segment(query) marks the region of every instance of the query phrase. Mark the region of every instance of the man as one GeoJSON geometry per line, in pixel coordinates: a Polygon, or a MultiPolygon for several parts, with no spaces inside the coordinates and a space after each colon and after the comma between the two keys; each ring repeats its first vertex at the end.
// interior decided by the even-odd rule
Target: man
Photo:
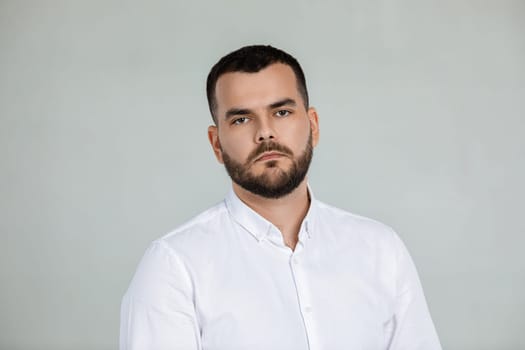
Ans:
{"type": "Polygon", "coordinates": [[[289,54],[270,46],[248,46],[228,54],[212,68],[207,80],[207,96],[214,124],[208,128],[209,140],[218,161],[224,165],[232,180],[232,188],[225,200],[153,243],[145,254],[122,303],[120,349],[284,350],[350,349],[429,350],[441,349],[414,266],[402,242],[390,228],[372,220],[351,214],[316,200],[307,184],[306,175],[319,135],[318,114],[309,104],[304,74],[298,62],[289,54]]]}

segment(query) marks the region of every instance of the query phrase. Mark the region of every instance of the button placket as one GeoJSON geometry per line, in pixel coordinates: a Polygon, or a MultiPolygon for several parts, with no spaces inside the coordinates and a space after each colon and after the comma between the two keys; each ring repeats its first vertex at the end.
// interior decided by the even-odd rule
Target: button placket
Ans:
{"type": "Polygon", "coordinates": [[[311,298],[308,286],[307,276],[303,260],[295,251],[290,260],[290,265],[295,284],[298,301],[302,316],[308,340],[310,349],[317,349],[315,338],[314,322],[313,318],[314,312],[311,302],[311,298]]]}

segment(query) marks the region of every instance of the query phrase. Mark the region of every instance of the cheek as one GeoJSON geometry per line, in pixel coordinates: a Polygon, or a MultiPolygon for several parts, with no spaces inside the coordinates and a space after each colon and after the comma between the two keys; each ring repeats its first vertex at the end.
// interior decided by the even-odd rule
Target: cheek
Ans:
{"type": "Polygon", "coordinates": [[[246,140],[236,135],[222,135],[224,136],[219,135],[220,146],[222,151],[227,153],[230,157],[238,161],[241,161],[245,159],[249,153],[251,149],[246,140]]]}
{"type": "Polygon", "coordinates": [[[288,141],[284,141],[290,146],[288,147],[293,147],[295,153],[303,151],[309,139],[310,129],[308,124],[300,124],[295,127],[287,129],[285,139],[288,141]]]}

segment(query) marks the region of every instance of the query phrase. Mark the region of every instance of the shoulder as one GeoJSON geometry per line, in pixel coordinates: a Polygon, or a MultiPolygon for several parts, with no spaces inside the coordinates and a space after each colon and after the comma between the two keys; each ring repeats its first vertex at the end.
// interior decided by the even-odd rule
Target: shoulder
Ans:
{"type": "Polygon", "coordinates": [[[325,203],[317,200],[318,215],[319,221],[328,223],[343,230],[347,229],[352,230],[358,229],[385,235],[390,235],[394,232],[391,227],[377,220],[353,213],[348,211],[325,203]]]}
{"type": "Polygon", "coordinates": [[[374,219],[359,215],[325,203],[317,200],[317,219],[319,223],[319,230],[325,234],[334,235],[338,242],[343,242],[349,239],[352,244],[361,243],[370,246],[375,246],[376,248],[389,246],[391,247],[398,244],[399,238],[394,229],[386,224],[374,219]]]}
{"type": "Polygon", "coordinates": [[[215,205],[204,211],[167,233],[159,238],[155,241],[164,245],[170,249],[174,249],[177,247],[199,245],[207,241],[215,239],[222,231],[221,229],[229,219],[229,212],[223,200],[215,205]]]}
{"type": "MultiPolygon", "coordinates": [[[[173,274],[184,275],[181,271],[187,268],[186,263],[189,257],[197,257],[204,247],[208,247],[212,248],[222,231],[219,227],[224,226],[223,221],[227,220],[228,212],[224,202],[221,202],[201,213],[169,232],[150,243],[141,260],[135,274],[134,281],[139,281],[147,279],[156,278],[151,276],[163,275],[168,276],[173,274]]],[[[147,283],[134,283],[134,285],[145,285],[153,283],[151,281],[147,283]]]]}

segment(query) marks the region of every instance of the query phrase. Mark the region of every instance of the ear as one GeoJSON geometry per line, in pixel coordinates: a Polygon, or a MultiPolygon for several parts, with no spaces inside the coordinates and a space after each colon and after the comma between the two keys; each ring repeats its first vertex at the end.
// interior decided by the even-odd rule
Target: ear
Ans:
{"type": "Polygon", "coordinates": [[[223,160],[222,155],[220,143],[218,135],[218,130],[217,126],[211,124],[208,128],[208,138],[216,158],[219,163],[223,164],[223,160]]]}
{"type": "Polygon", "coordinates": [[[310,122],[310,126],[312,134],[312,143],[314,147],[318,144],[319,138],[319,126],[318,115],[315,108],[314,107],[310,107],[307,112],[310,122]]]}

